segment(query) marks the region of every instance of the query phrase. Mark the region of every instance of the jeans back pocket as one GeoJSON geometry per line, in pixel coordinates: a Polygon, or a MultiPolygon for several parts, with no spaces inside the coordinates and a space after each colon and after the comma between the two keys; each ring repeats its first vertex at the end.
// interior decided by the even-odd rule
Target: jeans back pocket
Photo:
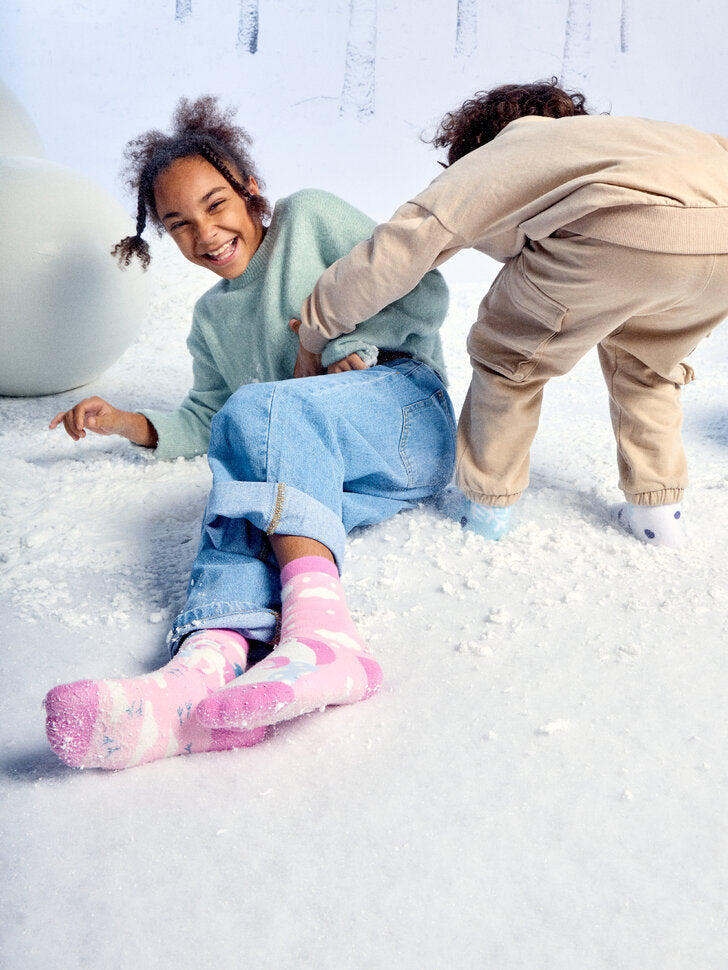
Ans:
{"type": "Polygon", "coordinates": [[[429,397],[403,407],[403,424],[399,447],[400,455],[407,473],[408,487],[439,489],[449,482],[454,472],[455,456],[455,423],[448,398],[442,390],[438,390],[429,397]]]}

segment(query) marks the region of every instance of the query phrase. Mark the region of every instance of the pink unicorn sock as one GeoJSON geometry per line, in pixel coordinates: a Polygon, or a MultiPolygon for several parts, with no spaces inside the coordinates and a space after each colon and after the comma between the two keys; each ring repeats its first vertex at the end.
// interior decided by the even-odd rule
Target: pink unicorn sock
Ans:
{"type": "Polygon", "coordinates": [[[205,630],[189,636],[175,657],[164,667],[146,676],[119,680],[81,681],[52,688],[45,698],[47,734],[51,747],[61,760],[72,767],[120,769],[179,754],[248,747],[263,739],[265,729],[253,731],[231,731],[211,729],[197,722],[193,712],[198,702],[243,672],[247,662],[248,642],[239,634],[225,630],[205,630]]]}
{"type": "Polygon", "coordinates": [[[381,669],[359,636],[347,609],[344,592],[335,565],[322,557],[305,557],[286,564],[281,573],[282,597],[282,629],[280,642],[269,656],[224,688],[200,703],[197,709],[197,719],[210,727],[248,729],[280,722],[326,706],[353,703],[367,698],[378,690],[382,679],[381,669]]]}

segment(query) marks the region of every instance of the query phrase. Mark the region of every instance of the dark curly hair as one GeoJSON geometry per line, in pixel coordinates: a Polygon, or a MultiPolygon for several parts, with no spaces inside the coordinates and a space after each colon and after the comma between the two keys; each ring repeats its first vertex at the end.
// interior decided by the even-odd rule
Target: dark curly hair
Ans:
{"type": "Polygon", "coordinates": [[[555,118],[589,114],[585,107],[586,97],[580,92],[568,93],[557,85],[557,77],[548,80],[525,84],[506,84],[487,91],[478,92],[460,107],[446,114],[439,125],[436,134],[430,141],[436,148],[448,148],[447,161],[450,165],[470,152],[492,140],[508,123],[523,116],[534,115],[555,118]]]}
{"type": "Polygon", "coordinates": [[[137,193],[136,234],[122,239],[111,251],[122,267],[128,266],[135,255],[146,269],[150,261],[149,246],[142,237],[148,218],[161,231],[162,225],[155,206],[154,185],[158,176],[176,160],[199,155],[211,164],[245,201],[252,216],[261,220],[270,214],[270,204],[264,196],[251,193],[246,186],[252,175],[261,189],[265,185],[255,171],[248,149],[252,140],[244,128],[232,124],[236,108],[221,109],[215,96],[203,96],[195,100],[180,99],[173,115],[171,135],[153,129],[129,142],[124,152],[125,164],[122,174],[128,189],[137,193]]]}

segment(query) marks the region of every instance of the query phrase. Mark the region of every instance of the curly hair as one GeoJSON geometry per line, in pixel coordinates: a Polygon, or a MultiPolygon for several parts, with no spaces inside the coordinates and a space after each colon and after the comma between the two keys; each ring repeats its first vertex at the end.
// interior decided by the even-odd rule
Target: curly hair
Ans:
{"type": "Polygon", "coordinates": [[[580,92],[568,93],[557,85],[558,78],[553,77],[548,80],[525,84],[506,84],[487,91],[478,92],[460,107],[446,114],[440,123],[435,135],[430,141],[436,148],[448,148],[447,161],[449,165],[470,152],[492,140],[510,122],[523,116],[534,115],[555,118],[589,114],[585,107],[586,97],[580,92]]]}
{"type": "Polygon", "coordinates": [[[211,164],[245,201],[252,216],[261,220],[270,214],[270,204],[264,196],[250,193],[246,185],[253,176],[261,189],[265,185],[257,174],[248,150],[252,140],[246,130],[233,124],[236,108],[221,109],[215,97],[203,96],[195,100],[181,98],[172,116],[172,133],[166,134],[158,130],[151,130],[130,141],[125,148],[125,165],[122,172],[127,189],[137,193],[136,234],[120,240],[111,251],[122,267],[127,266],[135,256],[145,269],[150,261],[149,247],[142,234],[149,219],[160,231],[162,226],[155,204],[154,185],[159,174],[179,159],[199,155],[211,164]]]}

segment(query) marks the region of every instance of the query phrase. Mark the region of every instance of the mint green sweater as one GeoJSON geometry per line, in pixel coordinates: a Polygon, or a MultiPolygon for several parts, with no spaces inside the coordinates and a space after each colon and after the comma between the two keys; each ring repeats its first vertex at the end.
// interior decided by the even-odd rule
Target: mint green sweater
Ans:
{"type": "MultiPolygon", "coordinates": [[[[207,452],[211,420],[231,395],[243,384],[284,380],[292,377],[299,340],[288,328],[289,319],[300,316],[302,304],[324,270],[372,233],[375,223],[358,210],[337,197],[321,190],[302,190],[278,202],[263,241],[242,275],[232,280],[220,280],[197,301],[187,345],[193,359],[193,387],[176,412],[142,411],[158,432],[158,444],[154,454],[160,458],[190,457],[207,452]]],[[[426,363],[444,377],[444,366],[439,331],[447,311],[448,289],[439,273],[430,271],[412,291],[359,326],[356,331],[329,342],[321,358],[324,367],[366,348],[402,350],[426,363]]]]}

